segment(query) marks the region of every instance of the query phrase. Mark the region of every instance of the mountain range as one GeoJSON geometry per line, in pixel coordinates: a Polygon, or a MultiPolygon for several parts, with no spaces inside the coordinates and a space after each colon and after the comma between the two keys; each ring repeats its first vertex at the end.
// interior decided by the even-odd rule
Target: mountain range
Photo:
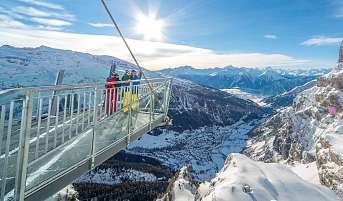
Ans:
{"type": "Polygon", "coordinates": [[[191,81],[195,83],[214,88],[219,89],[238,88],[243,91],[264,96],[273,96],[281,94],[315,79],[319,76],[328,73],[330,69],[317,69],[303,70],[299,69],[295,70],[287,70],[270,68],[245,68],[243,67],[239,68],[230,66],[222,68],[198,69],[188,66],[165,69],[158,71],[163,75],[171,76],[191,81]]]}
{"type": "MultiPolygon", "coordinates": [[[[104,83],[109,74],[112,63],[115,62],[117,67],[117,72],[121,74],[126,70],[135,69],[136,66],[126,61],[110,56],[99,56],[67,50],[56,49],[43,46],[35,48],[17,48],[5,45],[0,47],[0,89],[4,89],[16,87],[50,85],[54,84],[57,72],[61,70],[65,70],[63,84],[78,83],[103,82],[104,83]]],[[[154,77],[156,74],[146,70],[144,71],[148,77],[154,77]]]]}

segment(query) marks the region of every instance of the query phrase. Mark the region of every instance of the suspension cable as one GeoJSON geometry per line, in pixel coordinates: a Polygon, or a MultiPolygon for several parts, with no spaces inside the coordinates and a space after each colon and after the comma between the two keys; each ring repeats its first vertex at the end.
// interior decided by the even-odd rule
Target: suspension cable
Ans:
{"type": "Polygon", "coordinates": [[[112,22],[119,34],[125,45],[134,61],[137,67],[139,68],[140,72],[140,77],[144,76],[143,77],[143,79],[146,80],[151,91],[154,92],[154,91],[149,81],[145,75],[142,68],[139,64],[138,61],[134,55],[131,49],[122,33],[119,27],[111,13],[108,7],[105,2],[105,0],[101,0],[102,4],[104,7],[112,22]]]}

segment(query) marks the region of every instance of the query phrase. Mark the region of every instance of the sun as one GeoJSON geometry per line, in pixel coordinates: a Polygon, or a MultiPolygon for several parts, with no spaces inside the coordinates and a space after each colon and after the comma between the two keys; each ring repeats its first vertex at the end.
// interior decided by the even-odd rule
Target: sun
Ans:
{"type": "Polygon", "coordinates": [[[157,19],[156,15],[155,14],[151,14],[145,15],[141,13],[139,13],[136,17],[136,19],[137,23],[135,29],[137,33],[143,35],[144,39],[144,40],[157,41],[162,41],[164,37],[163,35],[164,27],[165,29],[165,24],[164,20],[160,19],[157,19]]]}

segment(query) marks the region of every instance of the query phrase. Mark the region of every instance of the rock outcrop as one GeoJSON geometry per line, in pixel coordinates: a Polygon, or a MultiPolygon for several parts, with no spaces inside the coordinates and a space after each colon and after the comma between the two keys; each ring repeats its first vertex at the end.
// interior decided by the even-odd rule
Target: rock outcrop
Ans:
{"type": "Polygon", "coordinates": [[[172,179],[168,187],[167,188],[166,192],[162,197],[157,199],[157,201],[177,201],[194,200],[198,195],[197,189],[198,187],[198,182],[194,181],[194,180],[191,173],[192,169],[190,166],[185,166],[181,168],[181,169],[172,179]]]}
{"type": "Polygon", "coordinates": [[[252,158],[268,162],[285,161],[291,163],[296,161],[306,163],[316,161],[321,183],[335,190],[338,194],[342,194],[343,190],[343,93],[343,71],[336,68],[330,73],[319,78],[316,85],[304,91],[296,96],[292,106],[281,109],[260,126],[251,132],[251,137],[244,152],[252,158]]]}
{"type": "Polygon", "coordinates": [[[211,201],[215,200],[220,201],[228,200],[232,201],[255,200],[304,201],[304,200],[319,201],[334,201],[338,199],[334,192],[323,186],[312,184],[302,179],[285,165],[259,162],[252,160],[241,154],[231,154],[226,160],[224,166],[210,182],[201,183],[198,188],[194,188],[196,185],[186,177],[181,174],[174,182],[173,188],[166,192],[166,199],[162,201],[185,201],[189,200],[200,201],[211,201]]]}
{"type": "MultiPolygon", "coordinates": [[[[343,142],[343,136],[341,132],[332,133],[328,134],[320,139],[317,145],[316,153],[317,159],[317,165],[319,172],[319,176],[321,183],[332,188],[342,197],[343,195],[343,149],[339,146],[342,146],[343,142]]],[[[341,126],[338,128],[342,129],[343,127],[341,126]]]]}

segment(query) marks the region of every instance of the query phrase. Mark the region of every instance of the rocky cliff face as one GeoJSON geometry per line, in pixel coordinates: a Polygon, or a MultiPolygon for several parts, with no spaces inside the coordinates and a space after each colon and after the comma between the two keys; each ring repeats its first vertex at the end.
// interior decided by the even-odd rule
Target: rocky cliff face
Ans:
{"type": "Polygon", "coordinates": [[[343,150],[341,146],[343,145],[342,135],[341,131],[343,130],[342,126],[340,126],[338,132],[340,134],[332,133],[328,134],[320,139],[317,145],[316,153],[317,159],[317,165],[319,172],[319,176],[321,183],[332,188],[343,198],[343,150]]]}
{"type": "Polygon", "coordinates": [[[304,91],[296,96],[292,106],[280,110],[257,128],[251,132],[251,137],[244,152],[251,157],[255,159],[270,162],[284,161],[291,162],[298,161],[306,163],[316,160],[321,183],[334,189],[339,193],[342,192],[343,152],[343,143],[336,142],[342,142],[343,136],[343,81],[343,70],[335,69],[330,73],[319,78],[315,86],[304,91]]]}
{"type": "Polygon", "coordinates": [[[192,169],[190,166],[185,166],[180,169],[180,170],[171,180],[169,185],[166,190],[164,195],[157,199],[157,201],[179,201],[194,200],[196,199],[194,198],[198,196],[197,187],[198,189],[198,182],[196,182],[193,178],[191,173],[192,169]]]}

